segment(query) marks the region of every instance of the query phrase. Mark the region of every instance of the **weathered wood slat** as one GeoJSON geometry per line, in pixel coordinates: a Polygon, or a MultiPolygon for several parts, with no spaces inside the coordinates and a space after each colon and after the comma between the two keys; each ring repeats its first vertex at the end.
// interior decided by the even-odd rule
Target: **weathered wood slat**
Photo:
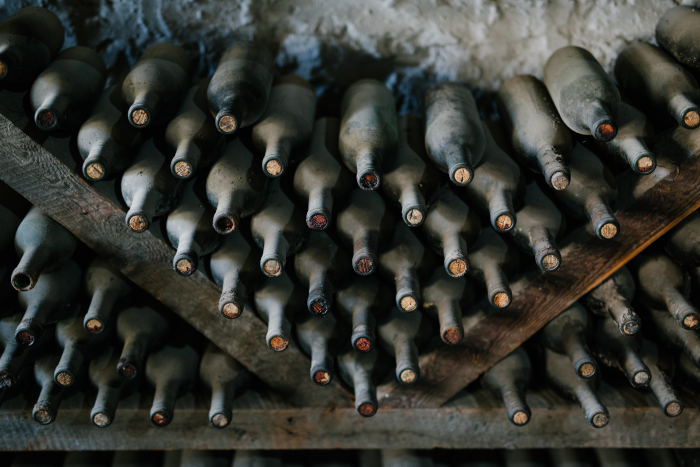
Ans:
{"type": "MultiPolygon", "coordinates": [[[[291,346],[284,352],[277,353],[268,349],[265,342],[266,325],[250,311],[243,313],[237,320],[225,320],[216,309],[221,290],[200,271],[189,277],[182,277],[172,270],[173,249],[149,231],[142,234],[133,233],[126,227],[122,208],[99,192],[62,161],[31,138],[22,129],[21,120],[25,120],[16,95],[2,91],[0,97],[0,178],[32,203],[40,208],[71,231],[74,235],[121,270],[129,279],[161,301],[222,349],[227,351],[272,388],[284,394],[297,405],[322,406],[350,404],[345,392],[336,381],[325,387],[314,386],[309,377],[309,361],[296,346],[291,346]]],[[[46,145],[55,151],[59,148],[68,152],[68,139],[49,138],[46,145]]]]}
{"type": "Polygon", "coordinates": [[[634,175],[620,181],[619,190],[621,194],[615,214],[621,225],[621,233],[613,240],[608,242],[598,239],[588,226],[573,232],[561,243],[562,265],[557,271],[550,273],[537,273],[524,288],[514,293],[512,306],[504,309],[494,310],[475,326],[465,331],[463,342],[457,346],[443,345],[420,357],[421,379],[415,386],[405,386],[392,381],[379,387],[379,405],[385,407],[438,407],[525,341],[548,322],[630,260],[700,205],[700,130],[688,130],[679,128],[661,136],[653,149],[658,159],[658,167],[654,174],[645,177],[634,175]]]}

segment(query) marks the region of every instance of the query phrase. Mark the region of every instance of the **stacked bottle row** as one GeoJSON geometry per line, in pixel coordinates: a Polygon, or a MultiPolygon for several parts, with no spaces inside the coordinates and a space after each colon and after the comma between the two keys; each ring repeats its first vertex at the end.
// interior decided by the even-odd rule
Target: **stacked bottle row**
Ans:
{"type": "Polygon", "coordinates": [[[697,459],[696,453],[691,450],[649,449],[632,450],[618,449],[563,449],[537,450],[471,450],[442,450],[422,451],[407,449],[386,449],[382,450],[340,451],[255,451],[251,450],[225,451],[159,451],[71,452],[65,454],[50,452],[36,452],[16,453],[9,467],[79,467],[126,467],[134,465],[146,467],[371,467],[516,467],[522,466],[541,467],[561,467],[573,465],[583,467],[682,466],[697,459]]]}

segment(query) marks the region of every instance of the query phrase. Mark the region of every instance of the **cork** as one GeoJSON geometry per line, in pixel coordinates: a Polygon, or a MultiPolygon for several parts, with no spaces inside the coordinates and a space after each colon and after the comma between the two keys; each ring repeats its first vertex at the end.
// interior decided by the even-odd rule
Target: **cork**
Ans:
{"type": "Polygon", "coordinates": [[[271,339],[270,344],[270,345],[274,350],[278,351],[282,351],[286,349],[289,343],[289,342],[282,337],[280,336],[276,336],[271,339]]]}
{"type": "MultiPolygon", "coordinates": [[[[443,341],[453,345],[459,343],[462,339],[462,334],[459,329],[453,328],[448,328],[443,334],[443,341]]],[[[402,375],[403,378],[403,372],[402,375]]]]}
{"type": "Polygon", "coordinates": [[[17,334],[17,341],[22,345],[28,346],[32,345],[34,341],[34,337],[30,332],[26,331],[23,331],[17,334]]]}
{"type": "Polygon", "coordinates": [[[56,376],[56,380],[60,385],[65,386],[70,386],[73,382],[73,377],[69,374],[66,372],[61,372],[56,376]]]}
{"type": "Polygon", "coordinates": [[[329,382],[330,380],[330,375],[328,372],[324,371],[317,371],[314,375],[314,379],[316,383],[321,384],[325,384],[329,382]]]}
{"type": "Polygon", "coordinates": [[[106,414],[102,413],[98,413],[93,417],[93,421],[96,425],[100,427],[104,427],[108,426],[110,421],[108,416],[106,414]]]}
{"type": "Polygon", "coordinates": [[[506,293],[501,292],[496,294],[493,298],[493,302],[496,307],[502,308],[508,306],[510,303],[510,298],[508,294],[506,293]]]}
{"type": "Polygon", "coordinates": [[[691,329],[695,328],[698,324],[698,316],[694,314],[689,314],[691,315],[686,316],[683,321],[684,327],[691,329]]]}
{"type": "Polygon", "coordinates": [[[128,379],[132,379],[136,376],[137,372],[136,366],[132,363],[127,361],[120,361],[117,366],[117,370],[119,374],[128,379]]]}
{"type": "Polygon", "coordinates": [[[451,275],[455,277],[459,277],[463,275],[467,270],[467,265],[465,261],[461,259],[456,259],[449,264],[449,271],[451,275]]]}
{"type": "Polygon", "coordinates": [[[606,426],[609,420],[609,419],[607,415],[602,413],[598,413],[593,417],[592,424],[596,427],[600,428],[606,426]]]}
{"type": "Polygon", "coordinates": [[[610,123],[602,123],[596,130],[596,138],[604,142],[609,141],[614,137],[615,133],[615,127],[610,123]]]}
{"type": "Polygon", "coordinates": [[[310,229],[317,230],[323,230],[328,226],[328,221],[325,215],[319,213],[312,216],[307,220],[307,225],[310,229]]]}
{"type": "Polygon", "coordinates": [[[236,130],[236,122],[234,117],[230,116],[223,116],[219,121],[218,125],[221,130],[226,133],[230,133],[236,130]]]}
{"type": "Polygon", "coordinates": [[[264,263],[264,269],[266,273],[270,275],[275,276],[279,275],[281,272],[281,267],[278,261],[274,260],[269,260],[264,263]]]}
{"type": "Polygon", "coordinates": [[[102,331],[103,327],[102,323],[99,320],[95,319],[91,319],[87,322],[86,327],[89,333],[96,334],[102,331]]]}
{"type": "Polygon", "coordinates": [[[311,311],[316,314],[321,315],[327,313],[329,309],[329,305],[325,300],[321,299],[318,299],[311,302],[310,307],[310,311],[311,311]]]}
{"type": "Polygon", "coordinates": [[[365,275],[370,273],[374,271],[374,263],[370,258],[366,257],[362,257],[356,261],[355,265],[355,269],[361,274],[365,275]]]}
{"type": "Polygon", "coordinates": [[[212,424],[217,427],[222,428],[228,425],[229,422],[227,417],[225,415],[221,414],[216,414],[212,419],[212,424]]]}
{"type": "Polygon", "coordinates": [[[51,128],[56,123],[56,119],[52,112],[48,111],[44,111],[38,115],[38,122],[42,128],[51,128]]]}
{"type": "Polygon", "coordinates": [[[649,380],[649,376],[646,372],[642,371],[637,373],[634,376],[634,380],[636,384],[641,385],[645,385],[649,380]]]}
{"type": "Polygon", "coordinates": [[[355,343],[356,348],[360,351],[361,351],[365,352],[370,350],[371,348],[371,343],[369,339],[362,337],[364,338],[359,338],[355,343]]]}
{"type": "Polygon", "coordinates": [[[128,224],[129,222],[129,227],[133,230],[138,232],[142,231],[146,229],[147,224],[145,220],[142,216],[139,215],[135,215],[130,218],[128,224]]]}
{"type": "Polygon", "coordinates": [[[691,110],[685,114],[683,118],[684,122],[688,127],[693,128],[700,124],[700,115],[697,111],[693,110],[691,110]]]}
{"type": "Polygon", "coordinates": [[[140,126],[144,126],[148,121],[148,116],[147,112],[141,109],[137,109],[133,111],[131,115],[132,121],[135,125],[140,126]]]}
{"type": "Polygon", "coordinates": [[[595,367],[590,363],[586,363],[580,367],[579,372],[581,377],[589,377],[593,375],[595,371],[595,367]]]}
{"type": "Polygon", "coordinates": [[[409,296],[404,296],[400,301],[400,305],[403,310],[408,311],[413,311],[416,307],[417,304],[415,299],[413,297],[409,296]]]}
{"type": "Polygon", "coordinates": [[[152,419],[154,423],[158,426],[166,426],[169,422],[169,420],[166,414],[162,412],[156,412],[158,413],[154,414],[152,419]]]}
{"type": "Polygon", "coordinates": [[[376,412],[376,408],[372,403],[366,402],[359,406],[358,410],[362,416],[372,416],[376,412]]]}
{"type": "Polygon", "coordinates": [[[553,188],[558,191],[563,190],[567,188],[569,184],[569,180],[563,172],[557,172],[552,176],[550,181],[553,188]]]}
{"type": "Polygon", "coordinates": [[[460,184],[464,184],[468,182],[471,178],[471,173],[468,169],[464,168],[460,168],[455,171],[454,176],[455,181],[460,184]]]}
{"type": "Polygon", "coordinates": [[[404,383],[409,384],[413,383],[417,379],[417,375],[415,371],[411,369],[404,369],[400,374],[401,381],[404,383]]]}
{"type": "Polygon", "coordinates": [[[369,173],[360,177],[359,182],[360,187],[366,190],[373,190],[377,188],[379,180],[377,176],[373,174],[369,173]]]}
{"type": "Polygon", "coordinates": [[[613,238],[617,235],[618,231],[617,227],[614,224],[610,223],[606,223],[601,229],[601,234],[604,238],[608,239],[612,239],[613,238]]]}
{"type": "Polygon", "coordinates": [[[89,163],[86,169],[86,173],[89,178],[93,180],[97,180],[101,179],[104,174],[104,170],[101,164],[97,163],[89,163]]]}
{"type": "Polygon", "coordinates": [[[410,209],[406,216],[406,220],[408,221],[409,225],[419,225],[423,220],[423,214],[420,210],[416,209],[410,209]]]}
{"type": "Polygon", "coordinates": [[[647,156],[644,156],[637,161],[637,169],[641,172],[645,173],[649,171],[653,168],[653,162],[651,158],[647,156]]]}
{"type": "Polygon", "coordinates": [[[233,303],[226,303],[223,307],[223,308],[222,312],[224,316],[231,319],[239,317],[240,311],[238,307],[238,306],[233,303]]]}
{"type": "Polygon", "coordinates": [[[184,178],[185,177],[189,176],[191,172],[191,168],[190,164],[184,161],[179,161],[175,164],[174,169],[175,173],[179,176],[184,178]]]}
{"type": "Polygon", "coordinates": [[[550,254],[545,256],[542,260],[542,267],[546,270],[551,270],[556,268],[559,264],[559,259],[554,255],[550,254]]]}
{"type": "Polygon", "coordinates": [[[525,412],[519,411],[514,414],[513,418],[513,422],[517,425],[521,426],[526,424],[529,420],[529,416],[525,412]]]}
{"type": "Polygon", "coordinates": [[[7,72],[7,67],[5,63],[4,62],[0,62],[0,78],[4,77],[7,72]]]}
{"type": "Polygon", "coordinates": [[[275,176],[279,175],[282,171],[282,165],[276,160],[271,160],[266,163],[265,168],[266,172],[271,175],[275,176]]]}
{"type": "Polygon", "coordinates": [[[682,410],[681,405],[677,402],[671,402],[666,406],[665,410],[668,416],[676,416],[680,414],[682,410]]]}
{"type": "Polygon", "coordinates": [[[190,260],[183,258],[178,261],[176,265],[176,268],[179,273],[184,275],[188,275],[192,273],[194,268],[194,266],[190,260]]]}
{"type": "Polygon", "coordinates": [[[34,417],[37,422],[44,424],[51,422],[51,416],[48,410],[42,409],[35,411],[34,417]]]}
{"type": "Polygon", "coordinates": [[[508,215],[506,214],[502,214],[504,215],[499,216],[496,221],[496,225],[500,230],[505,231],[511,228],[513,224],[512,218],[508,215]]]}

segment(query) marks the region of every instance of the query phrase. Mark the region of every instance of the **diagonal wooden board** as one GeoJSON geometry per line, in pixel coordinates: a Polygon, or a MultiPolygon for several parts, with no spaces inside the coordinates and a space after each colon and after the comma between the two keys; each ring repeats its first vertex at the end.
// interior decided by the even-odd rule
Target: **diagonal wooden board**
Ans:
{"type": "Polygon", "coordinates": [[[61,160],[43,146],[51,147],[52,151],[68,151],[68,142],[52,140],[42,146],[23,131],[26,116],[21,107],[21,96],[2,90],[0,99],[0,178],[21,195],[55,219],[96,252],[119,268],[126,277],[161,301],[222,349],[227,351],[272,388],[285,395],[294,405],[315,406],[349,405],[347,394],[335,380],[325,387],[316,386],[309,378],[310,361],[293,344],[283,352],[274,352],[266,347],[266,325],[249,310],[233,321],[223,318],[216,309],[221,291],[201,270],[189,277],[181,277],[172,270],[173,249],[149,231],[139,234],[131,232],[125,225],[125,214],[121,207],[98,191],[61,160]]]}
{"type": "Polygon", "coordinates": [[[421,378],[415,386],[402,385],[393,380],[378,387],[380,407],[439,407],[492,366],[519,346],[552,319],[638,254],[700,205],[700,130],[687,130],[680,127],[661,136],[654,147],[658,162],[657,170],[649,176],[630,175],[618,181],[619,197],[615,214],[621,225],[621,233],[612,241],[607,242],[597,238],[591,229],[587,227],[574,231],[561,242],[562,266],[554,273],[537,273],[518,291],[514,293],[512,305],[505,309],[491,311],[487,316],[465,332],[463,342],[456,346],[442,345],[420,357],[421,378]]]}

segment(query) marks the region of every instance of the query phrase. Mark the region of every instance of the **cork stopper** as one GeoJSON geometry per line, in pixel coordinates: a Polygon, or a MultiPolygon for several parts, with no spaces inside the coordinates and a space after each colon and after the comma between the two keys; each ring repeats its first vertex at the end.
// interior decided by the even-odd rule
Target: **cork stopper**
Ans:
{"type": "Polygon", "coordinates": [[[132,363],[127,361],[120,361],[117,366],[117,370],[119,374],[125,378],[129,379],[133,379],[137,374],[137,370],[136,366],[132,363]]]}
{"type": "Polygon", "coordinates": [[[230,133],[236,130],[236,121],[234,117],[226,115],[220,118],[218,123],[220,130],[226,133],[230,133]]]}
{"type": "Polygon", "coordinates": [[[34,413],[34,417],[36,421],[42,424],[46,424],[51,422],[53,420],[49,411],[45,409],[39,409],[34,413]]]}
{"type": "Polygon", "coordinates": [[[282,171],[282,166],[279,162],[279,161],[273,159],[273,160],[268,161],[265,166],[265,169],[268,174],[274,176],[279,176],[282,171]]]}
{"type": "Polygon", "coordinates": [[[193,273],[194,271],[194,266],[191,261],[185,258],[183,258],[178,261],[176,265],[177,272],[183,275],[189,275],[193,273]]]}
{"type": "Polygon", "coordinates": [[[69,373],[65,372],[61,372],[56,376],[56,380],[60,385],[65,386],[70,386],[73,382],[73,378],[69,373]]]}
{"type": "Polygon", "coordinates": [[[101,179],[104,174],[104,170],[101,164],[97,163],[90,163],[87,167],[85,172],[89,178],[93,180],[97,180],[101,179]]]}
{"type": "Polygon", "coordinates": [[[93,334],[97,334],[101,332],[103,328],[103,326],[102,322],[94,318],[89,320],[86,324],[86,328],[89,332],[93,334]]]}
{"type": "Polygon", "coordinates": [[[615,237],[618,232],[618,227],[611,223],[608,223],[603,225],[601,229],[601,236],[602,236],[607,239],[611,239],[615,237]]]}
{"type": "Polygon", "coordinates": [[[521,426],[527,424],[529,420],[529,418],[528,414],[522,411],[519,411],[514,414],[513,418],[513,422],[517,425],[521,426]]]}
{"type": "Polygon", "coordinates": [[[601,428],[607,425],[609,419],[607,415],[603,413],[598,413],[593,417],[592,424],[596,427],[601,428]]]}
{"type": "Polygon", "coordinates": [[[467,270],[467,265],[465,261],[461,259],[457,259],[452,261],[449,265],[449,270],[450,274],[454,277],[459,277],[465,274],[467,270]]]}
{"type": "Polygon", "coordinates": [[[280,274],[281,272],[281,267],[278,261],[274,260],[270,259],[272,260],[267,260],[264,264],[264,269],[267,274],[272,276],[276,276],[280,274]]]}
{"type": "Polygon", "coordinates": [[[637,385],[645,385],[649,380],[649,376],[646,372],[642,371],[640,371],[634,375],[634,380],[637,385]]]}
{"type": "Polygon", "coordinates": [[[685,125],[691,128],[697,127],[699,123],[700,125],[700,115],[697,111],[693,110],[691,110],[685,114],[683,118],[685,125]]]}
{"type": "Polygon", "coordinates": [[[134,215],[129,219],[128,223],[130,228],[135,231],[139,232],[145,230],[147,226],[147,223],[144,217],[140,215],[134,215]]]}
{"type": "Polygon", "coordinates": [[[464,168],[460,168],[455,171],[454,175],[454,179],[457,183],[461,184],[465,184],[469,182],[472,176],[470,171],[468,169],[464,168]]]}
{"type": "Polygon", "coordinates": [[[417,377],[417,375],[415,371],[411,369],[404,369],[400,374],[400,378],[402,382],[406,384],[410,384],[416,381],[417,377]]]}
{"type": "Polygon", "coordinates": [[[216,414],[212,419],[212,424],[216,427],[221,428],[226,427],[229,423],[228,418],[223,414],[216,414]]]}
{"type": "Polygon", "coordinates": [[[461,342],[463,336],[459,329],[455,328],[448,328],[443,334],[443,341],[453,345],[461,342]]]}
{"type": "Polygon", "coordinates": [[[679,415],[682,411],[682,409],[681,405],[677,402],[671,402],[666,406],[665,410],[667,415],[671,416],[675,416],[679,415]]]}
{"type": "Polygon", "coordinates": [[[413,226],[421,224],[423,220],[423,214],[420,210],[416,209],[412,209],[407,213],[406,218],[408,224],[413,226]]]}
{"type": "Polygon", "coordinates": [[[371,274],[374,270],[374,262],[368,257],[360,257],[355,263],[355,268],[358,273],[364,275],[371,274]]]}
{"type": "Polygon", "coordinates": [[[649,171],[653,168],[654,164],[652,159],[648,156],[644,156],[637,161],[637,169],[641,172],[645,173],[649,171]]]}
{"type": "Polygon", "coordinates": [[[683,321],[684,327],[688,328],[689,329],[693,329],[698,326],[698,316],[694,314],[689,314],[691,315],[686,316],[683,321]]]}
{"type": "Polygon", "coordinates": [[[191,168],[190,164],[184,161],[178,161],[174,166],[174,172],[180,177],[184,178],[189,176],[191,172],[191,168]]]}
{"type": "Polygon", "coordinates": [[[21,331],[23,332],[18,333],[16,337],[17,342],[22,345],[28,346],[32,345],[34,341],[34,337],[30,332],[26,331],[21,331]]]}
{"type": "Polygon", "coordinates": [[[590,363],[585,363],[580,367],[579,372],[580,376],[586,378],[591,377],[595,372],[595,367],[590,363]]]}
{"type": "Polygon", "coordinates": [[[169,419],[165,413],[163,412],[158,412],[153,415],[152,419],[153,423],[157,425],[158,426],[164,426],[168,425],[169,421],[169,419]]]}
{"type": "Polygon", "coordinates": [[[417,304],[415,299],[413,297],[409,296],[404,296],[406,297],[401,298],[400,303],[401,308],[406,311],[412,311],[416,308],[417,304]]]}
{"type": "Polygon", "coordinates": [[[106,414],[102,413],[98,413],[94,415],[93,420],[94,424],[98,426],[99,427],[104,427],[108,426],[110,422],[109,418],[106,414]]]}
{"type": "Polygon", "coordinates": [[[316,213],[307,220],[307,225],[310,229],[317,230],[323,230],[328,226],[328,221],[325,215],[320,213],[316,213]]]}
{"type": "Polygon", "coordinates": [[[7,67],[5,63],[1,61],[0,62],[0,78],[2,78],[6,75],[7,71],[7,67]]]}
{"type": "Polygon", "coordinates": [[[39,114],[37,118],[38,123],[43,129],[47,129],[51,128],[55,125],[56,121],[54,114],[50,111],[44,111],[39,114]]]}
{"type": "Polygon", "coordinates": [[[510,215],[504,214],[500,216],[499,216],[496,221],[496,225],[500,230],[505,231],[509,230],[512,226],[513,225],[513,221],[510,215]]]}
{"type": "Polygon", "coordinates": [[[616,134],[616,130],[613,124],[609,123],[600,124],[596,130],[596,139],[606,142],[612,140],[616,134]]]}
{"type": "Polygon", "coordinates": [[[552,176],[550,181],[551,185],[554,189],[559,191],[563,190],[567,188],[569,184],[569,178],[562,172],[557,172],[552,176]]]}
{"type": "Polygon", "coordinates": [[[508,294],[503,292],[501,292],[496,294],[493,298],[493,303],[496,307],[501,308],[508,306],[510,303],[510,298],[508,294]]]}
{"type": "Polygon", "coordinates": [[[326,371],[320,370],[322,371],[317,371],[314,375],[314,381],[319,384],[327,384],[330,380],[330,374],[326,371]]]}
{"type": "Polygon", "coordinates": [[[282,351],[286,349],[289,343],[287,340],[279,336],[274,336],[270,341],[270,346],[276,351],[282,351]]]}
{"type": "Polygon", "coordinates": [[[557,268],[559,264],[559,260],[555,255],[551,254],[545,256],[542,260],[542,267],[546,270],[552,270],[557,268]]]}
{"type": "Polygon", "coordinates": [[[233,319],[238,317],[240,313],[239,307],[233,303],[227,303],[223,306],[222,313],[226,318],[233,319]]]}
{"type": "Polygon", "coordinates": [[[378,177],[374,174],[370,173],[366,173],[361,176],[358,181],[361,188],[367,190],[373,190],[377,188],[379,183],[378,177]]]}
{"type": "Polygon", "coordinates": [[[376,409],[375,405],[369,402],[365,402],[359,406],[358,410],[361,415],[369,417],[375,414],[377,409],[376,409]]]}
{"type": "Polygon", "coordinates": [[[133,123],[138,126],[143,126],[147,124],[149,118],[147,112],[142,109],[135,109],[131,114],[131,118],[133,123]]]}
{"type": "Polygon", "coordinates": [[[356,340],[355,345],[357,349],[357,350],[365,352],[370,350],[371,348],[371,343],[369,339],[363,337],[356,340]]]}
{"type": "Polygon", "coordinates": [[[310,311],[315,314],[322,315],[328,312],[330,307],[328,303],[323,299],[315,299],[310,304],[310,311]]]}

